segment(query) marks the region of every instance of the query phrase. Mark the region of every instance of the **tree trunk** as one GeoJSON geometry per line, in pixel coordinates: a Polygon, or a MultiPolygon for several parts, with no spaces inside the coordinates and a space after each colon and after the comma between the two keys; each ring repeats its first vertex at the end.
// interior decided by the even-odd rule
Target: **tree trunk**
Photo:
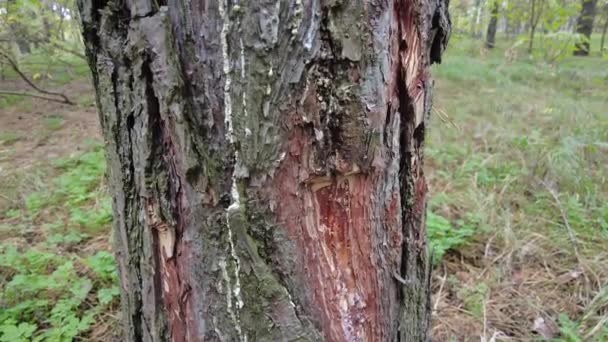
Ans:
{"type": "Polygon", "coordinates": [[[486,44],[485,44],[487,48],[491,49],[495,47],[495,39],[497,27],[498,18],[499,10],[500,5],[499,0],[494,0],[492,4],[491,13],[491,17],[488,26],[486,38],[486,44]]]}
{"type": "Polygon", "coordinates": [[[509,18],[510,17],[506,15],[504,19],[505,23],[504,27],[507,40],[508,41],[510,41],[513,35],[513,30],[514,25],[513,24],[513,20],[509,18]]]}
{"type": "Polygon", "coordinates": [[[339,0],[225,1],[78,0],[86,49],[92,71],[105,142],[114,212],[114,233],[127,341],[427,341],[430,271],[424,227],[426,185],[421,161],[426,120],[431,108],[430,63],[439,62],[451,29],[446,0],[343,1],[339,0]]]}
{"type": "MultiPolygon", "coordinates": [[[[8,26],[8,30],[19,50],[20,54],[27,54],[31,52],[30,42],[25,38],[26,33],[24,28],[22,24],[17,21],[12,21],[8,26]]],[[[8,0],[7,2],[6,11],[8,12],[7,15],[12,14],[9,12],[16,8],[16,0],[8,0]]]]}
{"type": "Polygon", "coordinates": [[[528,52],[530,55],[533,51],[534,37],[536,29],[541,17],[543,12],[544,4],[545,0],[531,0],[531,7],[529,25],[529,37],[528,52]]]}
{"type": "Polygon", "coordinates": [[[600,45],[600,51],[602,54],[605,50],[605,41],[606,35],[608,31],[608,3],[607,3],[604,8],[605,14],[605,19],[604,24],[602,30],[600,45]]]}
{"type": "Polygon", "coordinates": [[[597,4],[597,0],[582,0],[581,14],[577,22],[577,33],[584,36],[584,40],[577,44],[575,52],[574,50],[574,55],[581,56],[588,56],[590,49],[590,39],[593,29],[593,24],[595,17],[597,4]]]}
{"type": "Polygon", "coordinates": [[[471,13],[471,36],[475,38],[479,37],[478,36],[478,26],[481,19],[481,17],[482,5],[481,0],[475,0],[471,13]]]}
{"type": "MultiPolygon", "coordinates": [[[[49,19],[49,15],[54,15],[52,7],[45,1],[40,1],[40,15],[42,22],[42,29],[40,33],[36,38],[35,42],[36,44],[43,43],[47,43],[51,41],[52,35],[52,25],[49,19]]],[[[60,17],[62,14],[62,7],[59,12],[60,17]]]]}

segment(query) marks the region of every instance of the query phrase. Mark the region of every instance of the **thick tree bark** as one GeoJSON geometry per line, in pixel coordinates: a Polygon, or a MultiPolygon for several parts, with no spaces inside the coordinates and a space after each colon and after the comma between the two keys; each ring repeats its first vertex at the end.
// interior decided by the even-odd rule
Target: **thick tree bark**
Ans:
{"type": "Polygon", "coordinates": [[[585,56],[589,55],[590,47],[590,39],[593,29],[593,24],[595,17],[597,4],[597,0],[582,0],[581,14],[577,22],[577,33],[585,37],[583,41],[577,44],[577,48],[574,52],[575,55],[580,56],[585,56]]]}
{"type": "Polygon", "coordinates": [[[491,15],[490,20],[488,26],[486,37],[486,44],[485,44],[487,48],[491,49],[495,47],[495,39],[497,27],[498,17],[500,4],[499,0],[493,0],[491,10],[491,15]]]}
{"type": "Polygon", "coordinates": [[[348,1],[344,0],[223,1],[79,0],[86,49],[93,75],[105,140],[113,202],[117,260],[121,282],[126,341],[424,341],[428,336],[430,271],[424,227],[426,185],[421,165],[425,123],[431,107],[430,63],[439,62],[451,29],[445,0],[348,1]]]}

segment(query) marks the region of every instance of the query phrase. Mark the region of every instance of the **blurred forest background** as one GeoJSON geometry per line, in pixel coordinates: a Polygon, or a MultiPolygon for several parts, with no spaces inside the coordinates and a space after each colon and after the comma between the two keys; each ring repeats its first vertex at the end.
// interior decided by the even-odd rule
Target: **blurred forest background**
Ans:
{"type": "MultiPolygon", "coordinates": [[[[434,66],[435,100],[426,150],[426,165],[431,191],[427,221],[431,250],[434,258],[432,335],[435,341],[608,341],[608,46],[608,0],[450,0],[454,33],[442,65],[434,66]]],[[[105,166],[94,95],[80,37],[74,0],[0,0],[0,341],[99,341],[120,340],[119,290],[111,248],[111,201],[106,189],[105,166]]]]}

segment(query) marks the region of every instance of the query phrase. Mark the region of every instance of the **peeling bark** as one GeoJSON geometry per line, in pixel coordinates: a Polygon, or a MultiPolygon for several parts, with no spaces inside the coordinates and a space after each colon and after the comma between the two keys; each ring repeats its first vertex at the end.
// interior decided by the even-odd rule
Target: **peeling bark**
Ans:
{"type": "Polygon", "coordinates": [[[87,55],[92,71],[105,141],[113,200],[117,260],[120,275],[126,341],[422,341],[428,339],[430,270],[424,226],[426,184],[422,170],[425,122],[430,112],[432,81],[429,74],[430,63],[439,62],[451,29],[445,0],[346,1],[342,0],[221,1],[78,0],[87,55]]]}

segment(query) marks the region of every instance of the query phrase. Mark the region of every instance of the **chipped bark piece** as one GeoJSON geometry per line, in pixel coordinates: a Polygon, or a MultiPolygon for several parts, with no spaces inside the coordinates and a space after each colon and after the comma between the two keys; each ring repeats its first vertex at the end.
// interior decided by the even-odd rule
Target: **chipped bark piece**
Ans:
{"type": "Polygon", "coordinates": [[[430,63],[439,62],[451,29],[445,0],[389,1],[358,0],[206,1],[106,1],[78,0],[83,35],[94,82],[106,146],[114,214],[115,247],[121,282],[125,341],[421,341],[428,339],[430,266],[427,258],[424,228],[426,187],[422,166],[425,123],[431,107],[430,63]]]}

